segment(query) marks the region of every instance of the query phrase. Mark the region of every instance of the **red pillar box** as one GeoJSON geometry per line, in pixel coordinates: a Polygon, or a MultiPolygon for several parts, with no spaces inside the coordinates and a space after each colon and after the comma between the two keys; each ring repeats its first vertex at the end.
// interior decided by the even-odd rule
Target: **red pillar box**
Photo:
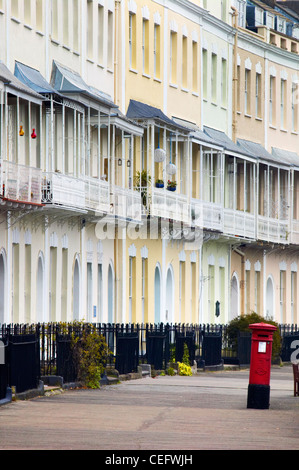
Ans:
{"type": "Polygon", "coordinates": [[[251,354],[250,373],[249,380],[247,404],[247,408],[262,409],[269,409],[270,389],[270,383],[271,361],[272,353],[273,333],[277,328],[273,325],[262,323],[248,325],[252,331],[251,354]]]}

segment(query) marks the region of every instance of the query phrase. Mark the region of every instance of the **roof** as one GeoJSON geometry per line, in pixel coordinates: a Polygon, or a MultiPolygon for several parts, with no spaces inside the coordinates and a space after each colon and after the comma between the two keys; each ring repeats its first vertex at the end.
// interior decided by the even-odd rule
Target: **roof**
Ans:
{"type": "Polygon", "coordinates": [[[39,101],[43,99],[41,95],[37,93],[21,81],[13,74],[10,71],[2,61],[0,61],[0,80],[10,87],[21,93],[24,93],[39,101]]]}
{"type": "Polygon", "coordinates": [[[56,94],[57,92],[46,80],[39,71],[31,67],[16,61],[15,64],[15,76],[29,87],[38,93],[43,94],[56,94]]]}
{"type": "Polygon", "coordinates": [[[240,147],[241,148],[245,150],[253,156],[254,158],[259,159],[270,161],[276,161],[276,158],[265,149],[261,144],[254,142],[242,139],[238,139],[237,143],[240,147]]]}
{"type": "Polygon", "coordinates": [[[78,72],[74,71],[63,65],[58,63],[57,61],[53,61],[52,73],[51,80],[51,86],[56,90],[64,94],[81,94],[86,95],[91,98],[109,107],[117,107],[114,103],[109,95],[91,86],[87,85],[81,76],[78,72]]]}
{"type": "Polygon", "coordinates": [[[135,100],[130,100],[127,112],[127,117],[130,119],[136,119],[145,120],[152,119],[161,121],[171,126],[182,130],[188,132],[191,130],[186,127],[180,125],[173,120],[167,117],[160,109],[146,104],[135,100]]]}
{"type": "Polygon", "coordinates": [[[222,131],[216,130],[216,129],[205,126],[204,126],[203,130],[214,142],[215,143],[221,146],[228,152],[245,155],[251,157],[252,159],[252,154],[245,149],[242,148],[236,144],[222,131]]]}
{"type": "Polygon", "coordinates": [[[291,165],[298,166],[299,166],[299,156],[297,153],[290,151],[276,148],[272,148],[272,154],[281,162],[285,161],[291,165]]]}

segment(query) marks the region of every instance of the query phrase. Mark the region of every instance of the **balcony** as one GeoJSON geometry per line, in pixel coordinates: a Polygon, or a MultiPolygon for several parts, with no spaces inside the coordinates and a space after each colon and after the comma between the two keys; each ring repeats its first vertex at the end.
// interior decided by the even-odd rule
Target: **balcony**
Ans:
{"type": "Polygon", "coordinates": [[[86,209],[91,210],[97,212],[110,212],[110,205],[109,184],[108,182],[95,178],[89,177],[85,177],[85,205],[86,209]]]}
{"type": "Polygon", "coordinates": [[[276,218],[275,219],[262,216],[258,216],[258,231],[257,238],[261,240],[276,243],[286,244],[289,243],[289,225],[287,220],[280,220],[276,218]]]}
{"type": "Polygon", "coordinates": [[[112,212],[114,216],[120,219],[127,220],[132,220],[136,222],[141,222],[142,218],[142,202],[141,193],[137,191],[131,189],[127,189],[119,186],[114,186],[112,194],[111,201],[113,204],[113,210],[112,212]]]}
{"type": "Polygon", "coordinates": [[[256,231],[255,216],[247,212],[230,209],[224,209],[224,233],[226,234],[248,239],[256,239],[256,231]]]}
{"type": "Polygon", "coordinates": [[[290,240],[289,240],[291,244],[295,244],[298,245],[299,243],[299,220],[297,220],[293,219],[291,223],[292,223],[292,227],[290,240]]]}
{"type": "Polygon", "coordinates": [[[80,210],[85,210],[85,184],[84,180],[65,175],[58,173],[51,172],[47,173],[43,173],[42,190],[42,203],[46,205],[58,205],[73,210],[79,209],[80,210]]]}
{"type": "Polygon", "coordinates": [[[18,204],[36,205],[41,205],[41,189],[42,173],[40,169],[18,164],[4,160],[0,160],[0,196],[2,200],[2,205],[5,201],[8,202],[18,204]]]}
{"type": "Polygon", "coordinates": [[[153,188],[151,207],[150,215],[154,217],[159,217],[169,219],[187,224],[191,223],[190,211],[190,207],[187,196],[179,194],[169,191],[165,189],[159,189],[153,188]]]}

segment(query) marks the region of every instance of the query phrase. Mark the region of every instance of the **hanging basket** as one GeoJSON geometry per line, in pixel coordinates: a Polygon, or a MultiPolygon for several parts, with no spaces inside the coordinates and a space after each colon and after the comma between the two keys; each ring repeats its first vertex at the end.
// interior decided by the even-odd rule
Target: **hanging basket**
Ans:
{"type": "Polygon", "coordinates": [[[175,165],[171,163],[166,166],[166,171],[168,175],[172,175],[176,174],[177,170],[177,169],[176,165],[175,165]]]}
{"type": "Polygon", "coordinates": [[[156,148],[154,154],[154,159],[156,163],[159,163],[164,161],[166,157],[166,154],[164,150],[160,148],[156,148]]]}

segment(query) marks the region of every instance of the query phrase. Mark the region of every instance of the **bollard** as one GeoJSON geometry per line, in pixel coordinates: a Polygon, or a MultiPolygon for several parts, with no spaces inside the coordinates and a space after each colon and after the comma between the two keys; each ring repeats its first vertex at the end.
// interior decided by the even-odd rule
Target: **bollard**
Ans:
{"type": "Polygon", "coordinates": [[[273,333],[277,328],[273,325],[262,323],[248,325],[252,331],[251,348],[251,356],[249,381],[247,403],[247,408],[260,409],[268,409],[270,404],[270,383],[271,361],[272,353],[273,333]]]}

